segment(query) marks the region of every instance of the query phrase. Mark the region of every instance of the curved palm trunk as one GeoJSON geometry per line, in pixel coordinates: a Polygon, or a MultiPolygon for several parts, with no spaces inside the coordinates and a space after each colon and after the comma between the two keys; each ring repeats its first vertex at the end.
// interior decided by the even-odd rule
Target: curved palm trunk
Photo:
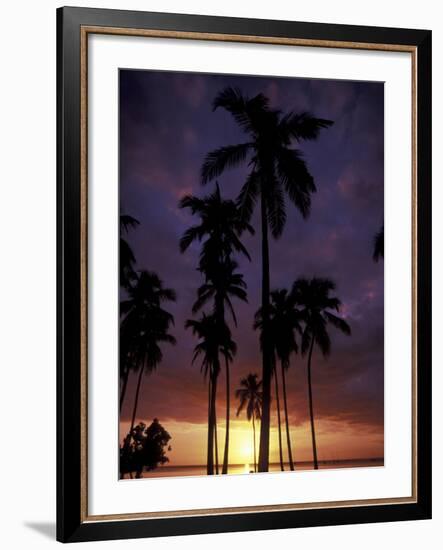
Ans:
{"type": "MultiPolygon", "coordinates": [[[[136,390],[135,398],[132,417],[131,420],[131,427],[129,433],[131,435],[134,428],[135,421],[137,408],[138,406],[139,395],[142,377],[144,369],[143,366],[140,369],[136,390]]],[[[130,441],[130,437],[129,435],[129,439],[130,441]]]]}
{"type": "Polygon", "coordinates": [[[315,337],[313,333],[308,357],[308,381],[309,403],[311,428],[313,455],[314,469],[318,469],[318,464],[316,442],[313,406],[312,392],[311,371],[311,366],[312,354],[315,337]]]}
{"type": "MultiPolygon", "coordinates": [[[[217,375],[213,375],[211,382],[211,391],[210,408],[208,428],[208,450],[207,473],[209,475],[214,475],[214,446],[216,427],[216,403],[217,381],[217,375]]],[[[216,365],[215,372],[218,372],[218,365],[216,365]]],[[[217,453],[216,451],[216,457],[218,462],[217,453]]]]}
{"type": "Polygon", "coordinates": [[[230,376],[229,361],[226,355],[225,357],[226,375],[226,430],[225,439],[224,456],[223,463],[222,474],[228,474],[229,456],[229,445],[230,411],[230,376]]]}
{"type": "Polygon", "coordinates": [[[208,425],[207,448],[207,474],[212,476],[213,472],[213,465],[214,433],[212,427],[212,378],[210,375],[208,385],[208,425]]]}
{"type": "Polygon", "coordinates": [[[252,417],[253,431],[253,439],[254,459],[254,473],[258,472],[257,471],[257,467],[256,448],[256,439],[255,420],[255,416],[254,413],[252,417]]]}
{"type": "MultiPolygon", "coordinates": [[[[136,415],[138,404],[141,381],[144,369],[142,365],[139,374],[137,384],[134,404],[132,416],[130,429],[124,440],[123,447],[125,451],[128,451],[131,442],[132,434],[134,427],[136,415]]],[[[131,479],[133,478],[131,470],[129,473],[131,479]]],[[[121,479],[124,479],[124,474],[121,474],[121,479]]],[[[121,408],[122,401],[121,399],[120,404],[121,408]]],[[[129,368],[127,373],[129,375],[129,368]]]]}
{"type": "Polygon", "coordinates": [[[218,446],[217,425],[217,419],[216,410],[214,413],[214,432],[215,452],[215,472],[218,476],[219,472],[219,459],[218,446]]]}
{"type": "Polygon", "coordinates": [[[262,191],[261,196],[261,217],[262,239],[262,391],[263,395],[262,400],[262,413],[260,433],[258,472],[267,472],[269,469],[269,451],[270,429],[270,416],[271,384],[272,366],[268,334],[269,330],[270,281],[269,268],[269,251],[268,234],[266,202],[262,191]]]}
{"type": "Polygon", "coordinates": [[[286,429],[286,434],[288,454],[289,459],[290,469],[292,471],[294,470],[294,466],[292,452],[290,436],[289,423],[289,419],[287,403],[286,380],[285,373],[285,369],[282,361],[281,365],[283,394],[284,408],[285,419],[286,429]]]}
{"type": "Polygon", "coordinates": [[[276,403],[277,410],[278,428],[279,452],[280,465],[281,471],[284,471],[283,455],[282,442],[281,424],[280,405],[279,395],[278,380],[277,369],[278,368],[274,367],[274,379],[275,383],[276,403]]]}
{"type": "Polygon", "coordinates": [[[121,413],[121,411],[125,396],[129,377],[129,367],[127,367],[124,373],[122,385],[120,393],[120,396],[119,409],[121,413]]]}

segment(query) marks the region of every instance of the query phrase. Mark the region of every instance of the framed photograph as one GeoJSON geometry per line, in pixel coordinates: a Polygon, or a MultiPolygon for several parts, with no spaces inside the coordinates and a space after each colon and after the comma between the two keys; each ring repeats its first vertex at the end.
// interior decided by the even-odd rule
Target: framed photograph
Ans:
{"type": "Polygon", "coordinates": [[[431,31],[62,7],[57,12],[58,132],[58,540],[65,542],[420,519],[431,518],[431,31]]]}

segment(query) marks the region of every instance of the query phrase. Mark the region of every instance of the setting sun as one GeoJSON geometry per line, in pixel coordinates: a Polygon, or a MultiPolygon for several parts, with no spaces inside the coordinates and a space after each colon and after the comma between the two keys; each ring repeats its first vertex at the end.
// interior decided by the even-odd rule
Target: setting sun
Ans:
{"type": "Polygon", "coordinates": [[[253,451],[252,442],[250,441],[243,440],[240,445],[239,450],[239,458],[241,458],[241,461],[246,463],[247,465],[249,462],[253,463],[253,451]]]}

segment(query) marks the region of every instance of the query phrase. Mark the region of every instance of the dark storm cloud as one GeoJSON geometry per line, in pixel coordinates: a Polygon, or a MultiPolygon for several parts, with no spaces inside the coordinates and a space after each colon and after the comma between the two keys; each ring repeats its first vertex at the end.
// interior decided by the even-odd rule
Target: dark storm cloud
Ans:
{"type": "MultiPolygon", "coordinates": [[[[309,219],[305,222],[292,205],[287,204],[287,223],[281,239],[271,242],[271,287],[288,287],[299,276],[328,276],[337,282],[337,293],[343,303],[342,313],[352,326],[352,337],[346,337],[331,330],[332,354],[325,360],[318,354],[314,355],[314,382],[316,414],[320,418],[364,425],[369,429],[383,429],[383,265],[372,262],[372,240],[383,221],[383,85],[378,83],[171,73],[127,70],[120,72],[120,117],[121,139],[120,163],[122,211],[137,217],[142,224],[128,236],[140,267],[157,271],[167,286],[177,290],[178,301],[169,308],[175,317],[176,347],[164,349],[164,359],[157,372],[144,378],[140,416],[167,418],[192,422],[205,422],[207,394],[198,364],[191,365],[194,339],[184,328],[184,321],[191,316],[191,308],[200,279],[196,269],[199,250],[196,244],[184,255],[179,254],[178,239],[193,221],[189,214],[176,208],[179,198],[188,193],[201,195],[212,190],[212,185],[202,188],[199,182],[200,165],[207,152],[222,145],[244,142],[247,138],[224,110],[212,112],[211,101],[219,90],[228,85],[236,86],[249,96],[263,91],[270,99],[272,106],[283,111],[310,111],[317,116],[334,120],[334,127],[323,132],[317,141],[299,144],[317,185],[309,219]]],[[[237,386],[240,378],[249,372],[260,372],[261,366],[257,337],[252,328],[253,315],[260,302],[260,232],[253,237],[245,236],[244,241],[253,259],[252,263],[239,257],[240,268],[248,285],[249,304],[236,304],[239,326],[233,332],[239,348],[232,372],[233,386],[237,386]]],[[[297,355],[288,374],[289,403],[292,422],[301,423],[307,420],[306,360],[297,355]]],[[[243,168],[226,172],[219,180],[223,195],[235,198],[247,172],[243,168]]],[[[121,418],[129,418],[131,399],[127,399],[121,418]]],[[[253,218],[254,227],[258,227],[257,211],[253,218]]],[[[220,407],[225,398],[220,391],[220,407]]]]}

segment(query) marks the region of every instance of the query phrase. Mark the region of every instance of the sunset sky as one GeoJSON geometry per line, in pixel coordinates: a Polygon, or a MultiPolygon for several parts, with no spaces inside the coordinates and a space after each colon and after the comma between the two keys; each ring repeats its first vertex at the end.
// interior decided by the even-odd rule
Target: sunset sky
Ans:
{"type": "MultiPolygon", "coordinates": [[[[331,328],[332,354],[325,359],[315,351],[313,358],[313,386],[319,459],[383,457],[383,262],[375,263],[372,258],[373,239],[383,222],[384,110],[383,83],[376,83],[120,70],[120,191],[121,211],[138,219],[141,224],[127,236],[135,254],[138,268],[157,272],[166,286],[177,290],[177,302],[166,307],[175,316],[176,347],[164,345],[164,358],[157,371],[143,378],[137,419],[149,423],[156,416],[171,435],[170,465],[204,464],[206,460],[207,389],[198,364],[191,364],[195,339],[184,327],[202,280],[197,270],[199,243],[194,244],[183,256],[177,244],[184,231],[197,221],[177,206],[183,194],[203,195],[213,191],[213,184],[202,187],[198,178],[205,153],[221,146],[246,141],[243,133],[225,110],[212,111],[212,99],[225,86],[236,86],[250,96],[262,92],[270,98],[271,106],[285,111],[310,111],[313,115],[335,121],[333,127],[323,131],[317,141],[300,143],[318,190],[313,197],[311,216],[305,222],[292,204],[287,203],[287,222],[281,239],[270,241],[271,288],[289,287],[297,277],[326,276],[337,282],[336,293],[343,303],[341,314],[353,328],[349,338],[331,328]]],[[[246,463],[252,460],[252,427],[243,416],[235,418],[237,404],[233,396],[241,378],[252,372],[261,375],[261,361],[257,334],[252,327],[254,313],[260,305],[261,273],[261,244],[257,209],[252,220],[257,235],[242,237],[253,261],[237,258],[246,281],[249,303],[235,302],[239,328],[231,328],[239,349],[231,369],[232,398],[231,463],[246,463]]],[[[307,400],[306,357],[293,356],[287,377],[289,406],[294,458],[298,461],[312,459],[307,400]]],[[[236,168],[226,172],[218,179],[223,196],[235,198],[245,178],[246,168],[236,168]]],[[[135,380],[132,374],[121,416],[121,438],[126,434],[132,410],[135,380]]],[[[219,448],[224,449],[224,377],[221,373],[218,396],[219,448]]],[[[275,405],[272,401],[271,461],[278,461],[275,405]]]]}

